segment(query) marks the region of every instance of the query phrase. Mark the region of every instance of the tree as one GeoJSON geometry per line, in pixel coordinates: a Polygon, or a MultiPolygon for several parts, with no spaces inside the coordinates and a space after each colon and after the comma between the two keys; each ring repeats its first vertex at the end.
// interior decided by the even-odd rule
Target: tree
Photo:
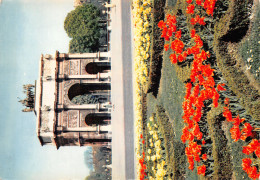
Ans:
{"type": "Polygon", "coordinates": [[[84,153],[84,157],[85,163],[89,170],[92,171],[93,171],[94,168],[93,163],[93,157],[92,148],[87,148],[85,152],[84,153]]]}
{"type": "Polygon", "coordinates": [[[86,36],[77,36],[72,39],[69,44],[69,52],[72,53],[85,53],[94,52],[98,51],[99,47],[99,41],[96,41],[95,38],[86,36]]]}
{"type": "MultiPolygon", "coordinates": [[[[89,176],[86,177],[85,180],[102,180],[106,179],[107,180],[111,179],[111,168],[108,167],[108,165],[110,165],[112,161],[111,156],[111,148],[109,147],[105,147],[105,146],[103,147],[92,147],[92,162],[94,169],[94,171],[91,171],[89,175],[89,176]]],[[[89,155],[90,151],[85,151],[86,155],[89,156],[88,153],[89,155]]]]}
{"type": "Polygon", "coordinates": [[[70,43],[70,52],[92,52],[97,51],[99,47],[100,31],[100,27],[99,23],[100,17],[99,18],[100,13],[99,9],[93,5],[89,4],[85,4],[81,6],[79,6],[74,10],[69,13],[65,19],[64,24],[64,28],[66,32],[70,38],[73,38],[70,43]]]}
{"type": "Polygon", "coordinates": [[[87,34],[88,34],[89,31],[93,30],[99,32],[99,23],[100,17],[99,19],[100,12],[96,6],[89,4],[85,4],[81,6],[79,6],[74,10],[69,13],[68,14],[64,22],[64,28],[68,35],[68,36],[72,38],[76,36],[83,36],[87,34]]]}

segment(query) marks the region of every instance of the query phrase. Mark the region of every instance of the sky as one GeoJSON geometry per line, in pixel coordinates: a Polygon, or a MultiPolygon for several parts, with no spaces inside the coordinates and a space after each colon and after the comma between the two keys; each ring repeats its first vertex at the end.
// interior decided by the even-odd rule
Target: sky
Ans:
{"type": "Polygon", "coordinates": [[[54,54],[56,50],[62,52],[68,52],[69,40],[63,28],[63,23],[67,13],[73,10],[73,0],[2,0],[0,7],[0,105],[0,180],[74,180],[83,179],[90,173],[84,162],[84,152],[87,147],[62,147],[58,150],[53,146],[41,146],[36,133],[36,117],[33,112],[27,113],[22,112],[23,107],[18,102],[18,97],[24,99],[22,85],[30,83],[33,84],[38,77],[38,65],[41,54],[54,54]]]}

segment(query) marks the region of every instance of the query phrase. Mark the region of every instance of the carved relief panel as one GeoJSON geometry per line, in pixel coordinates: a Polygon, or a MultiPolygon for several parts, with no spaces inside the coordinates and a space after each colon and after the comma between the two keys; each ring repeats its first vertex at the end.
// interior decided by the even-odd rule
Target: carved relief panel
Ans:
{"type": "Polygon", "coordinates": [[[78,125],[80,117],[79,111],[75,111],[77,110],[73,111],[68,111],[68,128],[75,128],[79,126],[79,123],[78,125]]]}
{"type": "Polygon", "coordinates": [[[69,61],[69,67],[68,65],[69,71],[69,75],[79,75],[79,71],[80,65],[79,67],[80,61],[81,60],[73,60],[69,61]]]}

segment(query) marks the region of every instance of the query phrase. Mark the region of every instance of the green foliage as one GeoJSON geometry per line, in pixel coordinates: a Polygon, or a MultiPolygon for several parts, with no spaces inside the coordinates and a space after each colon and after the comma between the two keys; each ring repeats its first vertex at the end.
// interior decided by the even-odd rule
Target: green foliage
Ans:
{"type": "Polygon", "coordinates": [[[222,129],[222,121],[225,121],[225,119],[222,115],[221,116],[223,107],[219,106],[218,108],[214,108],[209,111],[207,115],[207,121],[209,125],[209,132],[211,136],[213,148],[212,153],[214,160],[214,164],[213,171],[214,171],[213,175],[215,179],[232,179],[233,167],[231,161],[231,156],[230,152],[231,150],[229,146],[228,145],[228,141],[223,130],[222,129]],[[221,115],[216,115],[216,114],[220,114],[221,115]]]}
{"type": "Polygon", "coordinates": [[[251,4],[246,1],[240,2],[236,2],[231,1],[229,7],[226,14],[216,25],[214,31],[214,51],[216,55],[216,59],[218,68],[222,72],[223,76],[227,82],[227,84],[234,93],[240,99],[240,103],[246,110],[246,112],[256,120],[259,120],[260,116],[260,110],[259,112],[260,104],[258,89],[254,85],[253,80],[248,78],[245,72],[242,67],[243,67],[242,61],[239,55],[238,50],[239,46],[235,43],[239,42],[243,38],[236,39],[237,31],[241,30],[243,37],[246,32],[242,32],[248,29],[249,23],[250,6],[251,4]],[[241,18],[244,19],[240,22],[241,18]]]}
{"type": "Polygon", "coordinates": [[[160,81],[161,73],[162,62],[163,60],[162,55],[164,44],[164,40],[161,36],[160,30],[157,25],[158,24],[160,20],[164,20],[164,12],[165,0],[155,0],[154,3],[154,7],[153,9],[155,13],[153,14],[152,21],[153,19],[152,28],[152,33],[153,33],[151,45],[152,45],[152,49],[150,61],[149,76],[147,91],[147,93],[152,92],[155,97],[157,96],[160,81]]]}
{"type": "Polygon", "coordinates": [[[77,36],[79,37],[75,37],[70,41],[69,46],[69,53],[84,53],[84,52],[86,53],[93,52],[91,48],[88,45],[88,39],[87,41],[86,37],[82,36],[77,36]]]}
{"type": "Polygon", "coordinates": [[[108,101],[108,96],[104,95],[97,95],[89,94],[85,94],[83,95],[79,95],[74,97],[71,102],[75,104],[80,104],[78,105],[85,104],[91,104],[104,103],[108,101]]]}
{"type": "Polygon", "coordinates": [[[93,5],[89,4],[85,4],[81,6],[79,6],[74,10],[69,13],[68,14],[64,22],[64,28],[66,32],[70,38],[73,38],[70,42],[69,52],[74,53],[93,52],[97,51],[99,47],[100,31],[99,19],[100,12],[98,8],[93,5]]]}
{"type": "Polygon", "coordinates": [[[83,36],[87,35],[93,31],[95,31],[99,32],[99,23],[98,25],[99,17],[99,10],[93,5],[89,4],[85,4],[81,6],[79,6],[74,10],[69,13],[68,14],[64,22],[64,28],[68,35],[68,36],[72,38],[76,36],[83,36]]]}
{"type": "Polygon", "coordinates": [[[184,151],[185,153],[185,144],[184,144],[177,139],[174,134],[176,134],[175,133],[169,120],[169,118],[165,111],[165,109],[161,106],[157,106],[156,109],[156,116],[160,131],[163,135],[165,143],[166,153],[166,161],[168,169],[167,170],[167,171],[172,174],[167,175],[169,176],[173,179],[184,179],[185,177],[185,171],[186,157],[184,151]]]}
{"type": "Polygon", "coordinates": [[[260,50],[260,38],[259,34],[260,24],[260,4],[258,3],[255,8],[256,10],[256,12],[254,16],[251,29],[249,31],[251,32],[245,40],[241,42],[240,53],[244,61],[250,69],[250,71],[258,81],[259,83],[260,81],[260,77],[259,73],[260,69],[259,70],[260,64],[259,58],[260,50]]]}

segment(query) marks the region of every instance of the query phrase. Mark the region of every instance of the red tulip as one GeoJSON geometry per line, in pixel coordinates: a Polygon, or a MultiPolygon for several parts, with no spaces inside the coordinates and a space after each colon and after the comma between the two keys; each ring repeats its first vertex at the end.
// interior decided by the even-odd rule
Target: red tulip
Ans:
{"type": "Polygon", "coordinates": [[[200,25],[205,25],[206,23],[204,21],[205,17],[203,17],[199,19],[198,22],[200,25]]]}
{"type": "Polygon", "coordinates": [[[222,87],[226,85],[224,84],[218,84],[217,87],[218,91],[226,91],[226,89],[222,87]]]}
{"type": "Polygon", "coordinates": [[[162,33],[161,37],[162,37],[167,41],[169,41],[168,30],[167,26],[166,28],[165,26],[162,31],[162,33]]]}
{"type": "Polygon", "coordinates": [[[229,100],[230,102],[229,98],[225,98],[224,102],[226,105],[229,104],[229,100]]]}
{"type": "Polygon", "coordinates": [[[259,158],[260,158],[260,146],[258,146],[255,151],[256,156],[259,158]]]}
{"type": "Polygon", "coordinates": [[[175,26],[177,25],[171,25],[169,28],[169,30],[173,31],[171,32],[176,32],[177,27],[175,26]]]}
{"type": "Polygon", "coordinates": [[[181,53],[178,57],[179,62],[183,62],[185,60],[182,54],[181,53]]]}
{"type": "Polygon", "coordinates": [[[189,14],[194,14],[194,7],[195,9],[194,5],[190,4],[189,4],[186,10],[186,13],[189,14]]]}
{"type": "Polygon", "coordinates": [[[245,158],[243,159],[242,160],[242,169],[247,172],[251,166],[252,160],[249,158],[245,158]]]}
{"type": "Polygon", "coordinates": [[[175,25],[177,23],[176,18],[176,17],[177,16],[173,15],[168,14],[166,17],[167,21],[166,19],[166,24],[170,26],[168,27],[175,25]]]}
{"type": "Polygon", "coordinates": [[[200,162],[200,158],[198,154],[194,154],[194,160],[198,162],[200,162]]]}
{"type": "Polygon", "coordinates": [[[197,169],[197,174],[200,175],[200,174],[204,176],[205,176],[206,168],[206,166],[204,165],[200,166],[198,166],[197,169]]]}
{"type": "Polygon", "coordinates": [[[245,122],[244,127],[242,130],[242,134],[240,138],[241,140],[245,141],[247,137],[248,137],[253,135],[252,131],[254,128],[250,125],[252,124],[246,123],[245,122]]]}
{"type": "Polygon", "coordinates": [[[196,0],[196,4],[198,5],[202,5],[202,0],[196,0]]]}
{"type": "Polygon", "coordinates": [[[240,126],[234,125],[230,130],[232,140],[233,138],[235,142],[239,140],[240,138],[241,133],[239,127],[240,126]]]}
{"type": "Polygon", "coordinates": [[[252,162],[253,161],[249,158],[246,158],[242,159],[242,166],[243,170],[247,173],[250,178],[254,179],[258,179],[260,177],[260,173],[257,173],[257,169],[254,165],[253,167],[251,166],[252,162]]]}
{"type": "Polygon", "coordinates": [[[176,54],[171,54],[170,57],[169,57],[172,63],[175,64],[177,63],[177,59],[176,54]]]}
{"type": "Polygon", "coordinates": [[[224,110],[223,115],[226,119],[227,121],[232,122],[232,114],[230,110],[226,107],[224,107],[224,110]]]}
{"type": "Polygon", "coordinates": [[[190,22],[193,26],[194,25],[198,22],[194,19],[196,18],[191,18],[190,22]]]}
{"type": "Polygon", "coordinates": [[[174,32],[172,28],[168,28],[167,31],[166,35],[167,37],[171,37],[173,33],[174,32]]]}
{"type": "Polygon", "coordinates": [[[195,169],[194,168],[194,161],[192,156],[191,155],[187,157],[188,159],[189,167],[187,167],[191,170],[195,169]]]}
{"type": "Polygon", "coordinates": [[[181,30],[180,30],[176,32],[175,37],[179,39],[181,38],[181,30]]]}
{"type": "Polygon", "coordinates": [[[161,30],[162,29],[165,27],[166,27],[166,25],[164,21],[162,20],[160,20],[158,24],[158,26],[161,30]]]}
{"type": "Polygon", "coordinates": [[[252,153],[257,150],[260,150],[258,149],[260,146],[260,141],[256,140],[258,139],[253,139],[247,146],[243,146],[243,150],[242,151],[243,153],[248,155],[252,153]]]}
{"type": "Polygon", "coordinates": [[[202,157],[202,158],[204,161],[207,160],[207,154],[203,154],[202,157]]]}
{"type": "Polygon", "coordinates": [[[168,51],[169,49],[169,44],[165,44],[164,47],[165,51],[168,51]]]}
{"type": "Polygon", "coordinates": [[[179,39],[175,39],[171,44],[171,49],[177,53],[182,53],[184,47],[184,43],[180,40],[179,39]]]}
{"type": "Polygon", "coordinates": [[[191,37],[194,38],[196,33],[196,31],[197,30],[193,29],[191,31],[191,37]]]}
{"type": "Polygon", "coordinates": [[[254,166],[252,167],[250,167],[247,171],[249,177],[253,179],[259,179],[260,175],[260,173],[257,172],[257,168],[254,166]]]}
{"type": "Polygon", "coordinates": [[[239,126],[241,123],[242,121],[243,123],[244,119],[240,119],[239,114],[237,117],[232,119],[233,123],[233,125],[239,126]]]}
{"type": "Polygon", "coordinates": [[[204,5],[203,3],[204,8],[206,11],[208,15],[213,15],[213,13],[215,6],[216,0],[205,0],[204,5]]]}

